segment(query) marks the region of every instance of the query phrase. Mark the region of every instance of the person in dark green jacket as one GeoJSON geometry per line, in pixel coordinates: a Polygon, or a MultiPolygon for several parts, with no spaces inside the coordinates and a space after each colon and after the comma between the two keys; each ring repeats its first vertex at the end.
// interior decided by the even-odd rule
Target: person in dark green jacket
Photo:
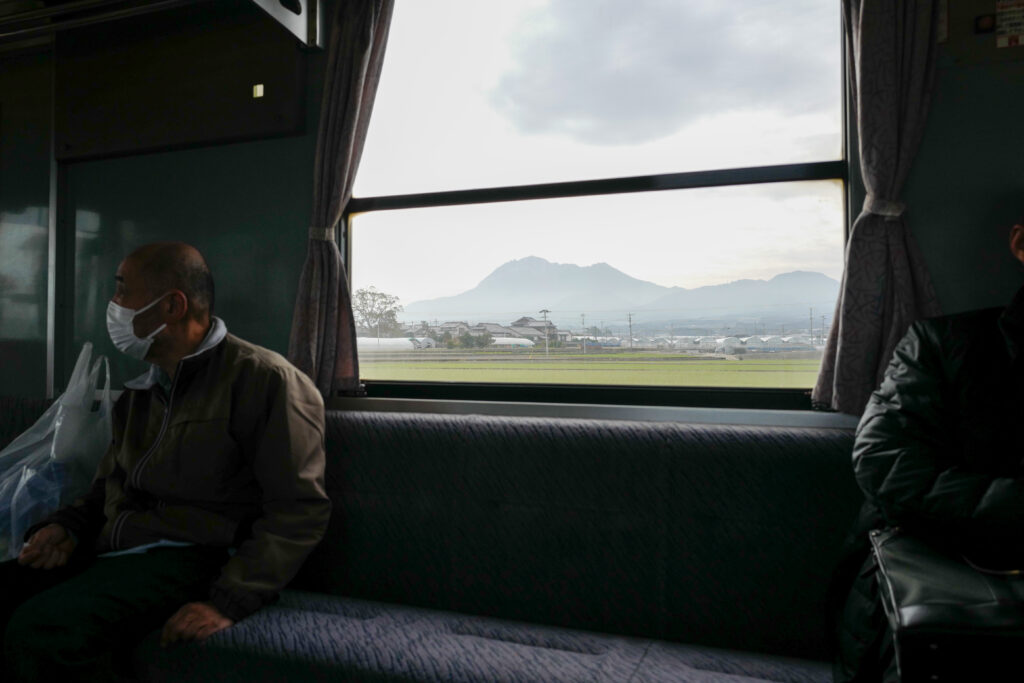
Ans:
{"type": "Polygon", "coordinates": [[[108,331],[117,349],[151,364],[148,372],[128,382],[114,409],[112,440],[87,494],[30,529],[18,559],[0,564],[0,632],[4,631],[3,680],[32,681],[109,680],[112,670],[130,671],[131,647],[149,632],[160,628],[162,645],[207,638],[273,602],[323,536],[332,508],[324,487],[324,405],[311,380],[276,353],[232,336],[221,319],[213,316],[213,281],[205,261],[195,248],[181,243],[158,243],[139,248],[122,262],[115,275],[116,290],[107,310],[108,331]]]}
{"type": "MultiPolygon", "coordinates": [[[[838,682],[898,681],[892,640],[878,596],[867,536],[869,530],[895,526],[956,550],[981,565],[995,568],[1024,567],[1024,418],[1024,286],[1006,308],[990,308],[915,322],[898,345],[880,387],[873,393],[857,428],[853,456],[855,478],[867,499],[848,544],[849,551],[835,577],[832,599],[837,632],[834,680],[838,682]]],[[[1024,219],[1010,231],[1010,250],[1024,264],[1024,219]]]]}

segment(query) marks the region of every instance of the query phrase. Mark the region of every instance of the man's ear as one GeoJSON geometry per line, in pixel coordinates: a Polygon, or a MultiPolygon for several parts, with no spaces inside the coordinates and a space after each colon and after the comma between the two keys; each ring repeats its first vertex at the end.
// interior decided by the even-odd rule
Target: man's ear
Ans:
{"type": "Polygon", "coordinates": [[[1011,229],[1010,238],[1010,248],[1011,252],[1015,258],[1024,263],[1024,225],[1017,224],[1011,229]]]}
{"type": "Polygon", "coordinates": [[[168,313],[172,318],[176,322],[185,318],[188,314],[188,301],[186,296],[181,290],[173,290],[167,298],[168,302],[168,313]]]}

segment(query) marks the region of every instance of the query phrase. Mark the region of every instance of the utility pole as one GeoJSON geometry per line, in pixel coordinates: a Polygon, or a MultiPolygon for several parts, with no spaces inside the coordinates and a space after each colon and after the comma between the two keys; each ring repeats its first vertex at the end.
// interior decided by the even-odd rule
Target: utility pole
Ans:
{"type": "Polygon", "coordinates": [[[809,319],[809,336],[813,344],[813,308],[810,308],[809,319]]]}
{"type": "Polygon", "coordinates": [[[632,331],[632,313],[627,313],[627,318],[629,325],[629,347],[632,351],[633,346],[632,331]]]}
{"type": "Polygon", "coordinates": [[[587,333],[585,323],[585,314],[581,313],[581,324],[583,331],[581,342],[582,352],[585,356],[586,350],[587,333]]]}
{"type": "Polygon", "coordinates": [[[547,324],[547,315],[550,311],[547,309],[543,309],[538,313],[541,313],[543,317],[545,324],[544,328],[545,332],[545,355],[548,356],[549,354],[549,344],[548,340],[549,334],[549,328],[547,324]]]}
{"type": "Polygon", "coordinates": [[[821,315],[821,332],[820,343],[824,345],[825,343],[825,315],[821,315]]]}

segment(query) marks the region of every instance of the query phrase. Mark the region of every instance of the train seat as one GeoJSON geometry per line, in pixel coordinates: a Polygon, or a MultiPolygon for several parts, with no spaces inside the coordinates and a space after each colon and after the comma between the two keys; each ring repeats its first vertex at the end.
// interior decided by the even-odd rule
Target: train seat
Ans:
{"type": "Polygon", "coordinates": [[[200,645],[160,651],[153,634],[137,652],[138,673],[146,681],[253,680],[580,681],[830,681],[823,602],[829,577],[861,499],[850,468],[851,430],[389,412],[327,411],[327,487],[335,506],[328,534],[280,602],[200,645]]]}
{"type": "Polygon", "coordinates": [[[327,534],[279,602],[201,643],[161,649],[154,632],[135,650],[133,659],[138,681],[381,680],[424,681],[830,681],[824,601],[830,575],[861,500],[850,469],[852,430],[582,419],[328,410],[327,415],[327,487],[335,507],[327,534]]]}

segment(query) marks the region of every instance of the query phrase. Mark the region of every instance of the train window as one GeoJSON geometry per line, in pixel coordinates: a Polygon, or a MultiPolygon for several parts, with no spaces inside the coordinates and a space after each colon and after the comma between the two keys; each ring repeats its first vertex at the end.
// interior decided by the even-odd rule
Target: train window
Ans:
{"type": "Polygon", "coordinates": [[[474,0],[398,0],[368,137],[345,229],[364,381],[688,387],[810,388],[814,384],[837,295],[842,267],[844,222],[841,31],[838,2],[716,2],[537,0],[512,3],[474,0]]]}

